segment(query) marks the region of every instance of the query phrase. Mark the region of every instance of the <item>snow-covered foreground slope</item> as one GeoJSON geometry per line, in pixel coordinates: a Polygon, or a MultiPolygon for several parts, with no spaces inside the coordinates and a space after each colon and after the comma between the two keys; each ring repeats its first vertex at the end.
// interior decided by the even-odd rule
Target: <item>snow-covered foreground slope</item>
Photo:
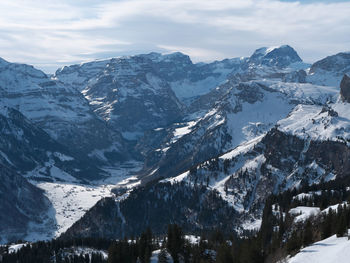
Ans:
{"type": "Polygon", "coordinates": [[[337,238],[336,235],[321,241],[315,243],[309,246],[302,249],[298,254],[291,258],[286,261],[289,263],[344,263],[349,262],[350,258],[350,241],[347,237],[343,237],[337,238]]]}

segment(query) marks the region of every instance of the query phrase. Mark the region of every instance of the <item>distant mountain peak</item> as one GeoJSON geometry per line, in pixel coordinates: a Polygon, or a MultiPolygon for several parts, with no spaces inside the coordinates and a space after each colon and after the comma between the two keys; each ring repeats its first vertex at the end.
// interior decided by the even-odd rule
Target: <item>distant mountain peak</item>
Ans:
{"type": "Polygon", "coordinates": [[[267,47],[263,47],[256,50],[250,58],[249,61],[250,63],[259,64],[270,66],[285,67],[293,63],[300,62],[302,62],[302,60],[297,53],[291,46],[287,45],[280,45],[282,46],[267,47]]]}
{"type": "Polygon", "coordinates": [[[149,59],[153,61],[154,62],[179,62],[185,64],[192,64],[192,62],[189,56],[180,52],[175,52],[167,54],[163,54],[155,52],[151,52],[151,53],[139,55],[135,55],[135,57],[144,57],[149,59]]]}

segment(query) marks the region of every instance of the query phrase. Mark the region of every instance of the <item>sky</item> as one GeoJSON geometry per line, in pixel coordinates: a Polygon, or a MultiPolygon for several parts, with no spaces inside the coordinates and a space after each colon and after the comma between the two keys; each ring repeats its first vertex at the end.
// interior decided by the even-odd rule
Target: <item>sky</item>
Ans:
{"type": "Polygon", "coordinates": [[[98,59],[152,52],[169,53],[177,50],[190,56],[193,62],[206,62],[234,57],[249,56],[259,47],[289,44],[294,48],[305,62],[314,62],[329,55],[344,51],[350,51],[350,1],[312,0],[296,1],[286,0],[140,0],[44,0],[0,0],[0,57],[12,62],[31,64],[51,74],[59,67],[98,59]]]}

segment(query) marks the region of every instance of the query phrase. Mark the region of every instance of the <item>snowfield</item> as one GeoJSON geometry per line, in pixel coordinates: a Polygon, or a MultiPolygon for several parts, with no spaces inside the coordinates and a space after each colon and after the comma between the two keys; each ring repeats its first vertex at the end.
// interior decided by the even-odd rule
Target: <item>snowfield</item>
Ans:
{"type": "Polygon", "coordinates": [[[294,218],[294,222],[299,222],[307,220],[309,217],[318,215],[320,212],[320,208],[316,207],[308,207],[300,206],[292,209],[290,209],[289,213],[294,216],[297,216],[294,218]]]}
{"type": "Polygon", "coordinates": [[[88,185],[80,184],[75,181],[69,181],[41,182],[30,180],[31,183],[44,190],[46,195],[52,204],[52,207],[48,213],[47,221],[40,225],[36,224],[31,225],[25,240],[30,241],[46,240],[57,237],[64,232],[78,220],[93,206],[102,198],[115,195],[110,191],[117,186],[131,188],[139,184],[135,182],[135,178],[132,173],[141,168],[140,167],[140,163],[135,162],[123,167],[105,167],[104,170],[111,175],[103,180],[92,182],[88,185]],[[53,225],[54,229],[51,231],[42,231],[46,224],[48,228],[53,225]]]}
{"type": "Polygon", "coordinates": [[[338,238],[335,235],[331,237],[321,241],[315,243],[309,246],[302,249],[298,254],[291,258],[286,261],[289,263],[342,263],[349,262],[350,258],[350,240],[348,240],[348,237],[344,237],[338,238]]]}
{"type": "Polygon", "coordinates": [[[338,101],[333,104],[327,104],[329,108],[315,105],[298,105],[290,114],[287,118],[279,121],[278,124],[280,130],[286,133],[295,135],[301,138],[305,139],[309,138],[313,140],[330,140],[335,141],[341,139],[346,140],[350,138],[350,118],[349,120],[350,109],[349,104],[338,101]]]}

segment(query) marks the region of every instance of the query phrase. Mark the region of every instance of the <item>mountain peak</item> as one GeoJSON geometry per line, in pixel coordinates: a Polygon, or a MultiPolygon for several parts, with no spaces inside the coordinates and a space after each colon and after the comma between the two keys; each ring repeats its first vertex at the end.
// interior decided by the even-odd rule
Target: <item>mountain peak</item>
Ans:
{"type": "Polygon", "coordinates": [[[302,60],[294,49],[288,45],[280,45],[282,46],[268,47],[263,47],[256,50],[251,57],[250,56],[249,62],[256,64],[258,64],[270,66],[285,67],[293,63],[298,62],[302,62],[302,60]]]}
{"type": "Polygon", "coordinates": [[[175,52],[167,54],[161,54],[156,52],[152,52],[148,54],[139,55],[148,58],[155,62],[179,62],[185,64],[192,64],[192,62],[189,56],[184,54],[180,52],[175,52]]]}

